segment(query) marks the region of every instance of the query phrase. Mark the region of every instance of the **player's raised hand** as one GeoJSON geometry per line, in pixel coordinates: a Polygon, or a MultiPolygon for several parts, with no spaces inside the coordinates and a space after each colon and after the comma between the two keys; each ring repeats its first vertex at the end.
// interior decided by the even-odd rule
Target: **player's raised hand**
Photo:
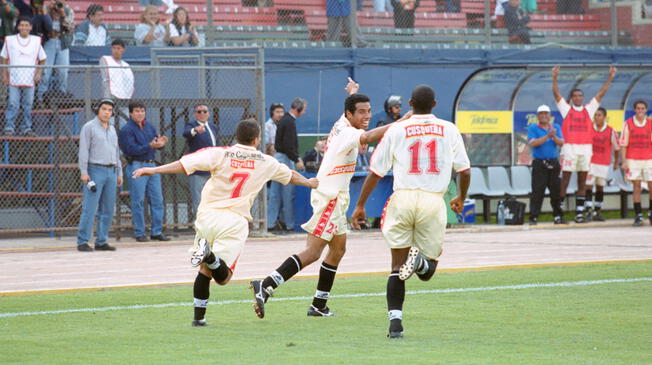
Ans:
{"type": "Polygon", "coordinates": [[[360,85],[354,81],[354,80],[349,77],[347,78],[348,82],[345,88],[345,92],[346,91],[349,96],[358,92],[360,88],[360,85]]]}
{"type": "Polygon", "coordinates": [[[154,174],[153,169],[154,168],[145,167],[147,168],[141,168],[134,171],[132,175],[132,178],[137,178],[143,176],[150,176],[154,174]]]}
{"type": "Polygon", "coordinates": [[[316,178],[312,178],[308,179],[309,188],[314,189],[318,188],[319,184],[319,180],[316,178]]]}
{"type": "Polygon", "coordinates": [[[365,225],[366,219],[366,213],[364,207],[358,207],[357,205],[352,214],[352,225],[353,229],[357,230],[361,230],[363,225],[365,225]]]}
{"type": "Polygon", "coordinates": [[[459,197],[454,197],[450,202],[450,206],[453,211],[458,214],[461,214],[463,210],[464,206],[464,200],[459,197]]]}
{"type": "Polygon", "coordinates": [[[560,70],[560,66],[558,65],[552,68],[552,74],[553,78],[557,78],[560,70]]]}
{"type": "Polygon", "coordinates": [[[613,79],[614,78],[617,71],[617,69],[614,65],[610,66],[609,78],[613,79]]]}

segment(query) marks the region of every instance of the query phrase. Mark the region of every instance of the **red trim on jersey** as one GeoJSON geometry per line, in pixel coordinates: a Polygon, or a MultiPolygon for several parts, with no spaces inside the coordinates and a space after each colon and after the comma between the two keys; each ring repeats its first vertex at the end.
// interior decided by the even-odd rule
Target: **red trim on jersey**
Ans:
{"type": "Polygon", "coordinates": [[[321,237],[331,216],[334,210],[337,201],[337,197],[331,200],[330,200],[327,206],[321,216],[315,228],[312,233],[314,236],[321,237]]]}
{"type": "Polygon", "coordinates": [[[240,256],[241,255],[238,255],[231,266],[229,267],[232,273],[233,273],[237,264],[238,260],[240,256]]]}
{"type": "Polygon", "coordinates": [[[393,193],[387,200],[383,208],[381,216],[380,228],[381,230],[382,231],[384,224],[387,208],[389,203],[393,196],[393,193]]]}

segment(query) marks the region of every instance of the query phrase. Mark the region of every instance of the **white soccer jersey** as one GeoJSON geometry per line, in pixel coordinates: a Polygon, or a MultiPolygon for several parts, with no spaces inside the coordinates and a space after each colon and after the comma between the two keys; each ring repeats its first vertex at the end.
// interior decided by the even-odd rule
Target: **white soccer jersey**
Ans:
{"type": "Polygon", "coordinates": [[[440,193],[446,191],[450,182],[452,169],[459,172],[470,168],[470,162],[466,152],[462,138],[456,126],[450,122],[439,119],[431,114],[426,115],[415,115],[404,121],[397,123],[390,127],[375,150],[371,159],[370,170],[380,177],[385,176],[389,170],[393,169],[394,181],[393,190],[410,189],[419,189],[424,191],[440,193]]]}
{"type": "MultiPolygon", "coordinates": [[[[36,65],[41,61],[46,59],[46,55],[41,43],[41,37],[30,35],[26,38],[22,38],[18,33],[17,35],[6,36],[4,45],[0,53],[0,57],[9,60],[9,65],[16,66],[32,66],[36,65]]],[[[15,68],[9,68],[9,82],[10,86],[21,87],[33,87],[36,68],[20,67],[15,68]]]]}
{"type": "Polygon", "coordinates": [[[251,206],[257,194],[270,179],[287,185],[292,178],[292,171],[286,166],[280,163],[270,156],[266,155],[250,146],[237,144],[229,147],[211,147],[183,156],[180,161],[187,175],[191,174],[197,171],[211,171],[211,177],[205,185],[202,191],[198,214],[205,210],[218,209],[228,209],[240,214],[250,221],[252,220],[250,212],[251,206]]]}
{"type": "Polygon", "coordinates": [[[339,120],[335,123],[328,138],[323,160],[318,171],[317,177],[319,181],[319,186],[317,190],[331,199],[335,198],[340,191],[348,191],[351,178],[352,178],[354,173],[360,144],[360,137],[365,131],[352,126],[346,117],[342,115],[339,120]]]}

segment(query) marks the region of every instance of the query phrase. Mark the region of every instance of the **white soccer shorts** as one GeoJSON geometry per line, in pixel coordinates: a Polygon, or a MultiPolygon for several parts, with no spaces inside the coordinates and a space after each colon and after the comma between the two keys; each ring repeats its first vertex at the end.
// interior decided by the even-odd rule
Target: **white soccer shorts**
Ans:
{"type": "Polygon", "coordinates": [[[308,222],[301,226],[305,231],[329,242],[332,240],[333,236],[340,235],[348,233],[348,224],[346,216],[350,199],[348,191],[340,191],[336,197],[331,199],[316,190],[311,190],[311,205],[313,209],[313,214],[308,222]]]}
{"type": "Polygon", "coordinates": [[[595,185],[601,186],[605,186],[609,171],[610,165],[593,164],[593,162],[590,166],[589,173],[587,174],[587,178],[586,183],[588,186],[595,185]]]}
{"type": "Polygon", "coordinates": [[[215,255],[223,260],[231,270],[233,272],[244,247],[248,234],[249,229],[248,222],[243,216],[226,209],[210,209],[212,210],[199,211],[195,223],[195,227],[196,233],[194,243],[196,248],[199,240],[203,238],[212,244],[212,250],[215,255]]]}
{"type": "Polygon", "coordinates": [[[562,147],[560,156],[561,162],[561,167],[562,171],[571,172],[580,172],[589,171],[592,154],[592,145],[587,145],[565,144],[562,147]]]}
{"type": "Polygon", "coordinates": [[[652,160],[635,160],[629,159],[627,161],[628,165],[628,169],[625,176],[628,181],[643,181],[648,182],[652,181],[652,160]]]}

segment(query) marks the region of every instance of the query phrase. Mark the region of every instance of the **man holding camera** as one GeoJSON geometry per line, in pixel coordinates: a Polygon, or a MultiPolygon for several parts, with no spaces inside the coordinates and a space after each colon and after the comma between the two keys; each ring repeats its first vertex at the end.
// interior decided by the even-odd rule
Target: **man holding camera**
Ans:
{"type": "Polygon", "coordinates": [[[108,235],[114,212],[116,197],[116,187],[121,186],[123,182],[122,169],[119,153],[118,138],[115,129],[109,122],[113,114],[114,102],[110,99],[102,99],[96,107],[97,116],[83,126],[80,133],[79,164],[81,175],[81,180],[85,185],[83,189],[83,203],[77,238],[78,250],[84,252],[92,252],[93,248],[88,245],[93,229],[94,217],[98,215],[95,250],[108,251],[114,251],[115,247],[111,246],[107,243],[108,235]]]}
{"type": "MultiPolygon", "coordinates": [[[[53,0],[45,7],[45,13],[50,16],[52,23],[52,30],[50,31],[49,38],[43,45],[47,57],[46,62],[46,66],[67,66],[70,64],[69,53],[69,47],[72,45],[74,32],[74,11],[67,5],[65,0],[53,0]]],[[[51,68],[46,68],[43,74],[43,78],[38,88],[38,99],[42,100],[45,93],[49,90],[59,90],[63,95],[67,90],[68,68],[59,68],[55,70],[51,68]],[[56,75],[56,83],[51,83],[53,71],[56,75]]]]}

